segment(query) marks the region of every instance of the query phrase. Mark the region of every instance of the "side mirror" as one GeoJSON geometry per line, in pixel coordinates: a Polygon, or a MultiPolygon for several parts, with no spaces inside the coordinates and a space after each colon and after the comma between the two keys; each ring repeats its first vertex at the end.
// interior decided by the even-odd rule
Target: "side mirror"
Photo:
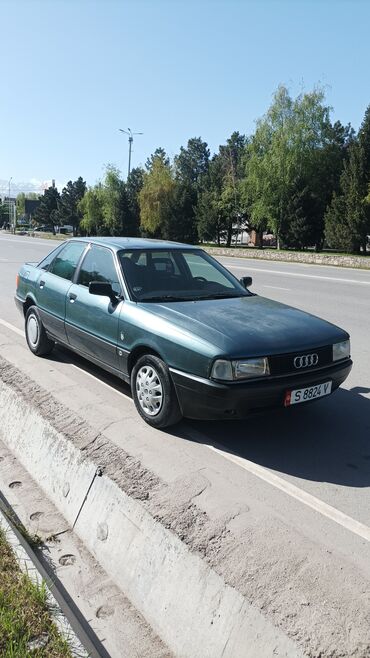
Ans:
{"type": "Polygon", "coordinates": [[[253,277],[247,276],[246,277],[242,277],[240,280],[240,283],[247,289],[251,286],[253,281],[252,278],[253,277]]]}
{"type": "Polygon", "coordinates": [[[108,297],[112,303],[116,303],[119,301],[117,296],[115,292],[114,292],[110,283],[94,281],[89,283],[89,293],[95,295],[108,297]]]}

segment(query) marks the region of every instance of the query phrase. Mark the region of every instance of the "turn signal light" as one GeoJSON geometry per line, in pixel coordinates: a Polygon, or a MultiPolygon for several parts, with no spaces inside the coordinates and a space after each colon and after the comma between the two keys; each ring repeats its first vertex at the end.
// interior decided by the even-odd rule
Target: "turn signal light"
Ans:
{"type": "Polygon", "coordinates": [[[18,288],[19,284],[19,274],[17,274],[16,277],[16,289],[18,288]]]}

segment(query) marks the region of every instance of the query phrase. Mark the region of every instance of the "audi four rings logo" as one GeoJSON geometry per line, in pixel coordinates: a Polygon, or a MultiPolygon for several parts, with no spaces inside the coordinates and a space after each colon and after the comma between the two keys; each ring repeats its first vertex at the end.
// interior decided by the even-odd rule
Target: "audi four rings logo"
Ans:
{"type": "Polygon", "coordinates": [[[315,354],[310,354],[306,355],[298,356],[294,358],[294,366],[297,370],[298,369],[316,366],[318,363],[318,354],[314,353],[315,354]]]}

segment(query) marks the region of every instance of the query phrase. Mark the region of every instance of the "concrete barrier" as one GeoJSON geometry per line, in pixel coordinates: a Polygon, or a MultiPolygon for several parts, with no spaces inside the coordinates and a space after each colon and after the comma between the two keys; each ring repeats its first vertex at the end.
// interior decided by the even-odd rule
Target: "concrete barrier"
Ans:
{"type": "Polygon", "coordinates": [[[31,400],[32,382],[22,373],[2,359],[0,371],[0,427],[3,440],[65,517],[90,551],[175,654],[185,658],[260,658],[274,656],[296,657],[303,655],[293,641],[277,628],[235,588],[227,584],[200,555],[193,551],[149,511],[145,502],[158,485],[156,478],[105,437],[92,431],[85,423],[54,400],[50,394],[34,386],[31,400]]]}
{"type": "Polygon", "coordinates": [[[308,264],[338,266],[347,268],[370,269],[370,253],[366,256],[360,256],[344,254],[336,254],[319,252],[309,252],[268,249],[260,249],[252,247],[247,248],[219,247],[205,247],[205,251],[215,257],[219,256],[273,261],[282,262],[288,262],[308,264]]]}

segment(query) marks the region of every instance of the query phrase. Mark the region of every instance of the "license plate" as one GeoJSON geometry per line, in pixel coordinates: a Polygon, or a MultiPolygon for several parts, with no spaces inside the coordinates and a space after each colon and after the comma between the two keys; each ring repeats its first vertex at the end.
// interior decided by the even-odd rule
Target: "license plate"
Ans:
{"type": "Polygon", "coordinates": [[[331,380],[329,382],[323,383],[300,389],[293,390],[291,391],[287,391],[285,395],[284,406],[288,406],[299,403],[306,402],[331,394],[332,384],[331,380]]]}

